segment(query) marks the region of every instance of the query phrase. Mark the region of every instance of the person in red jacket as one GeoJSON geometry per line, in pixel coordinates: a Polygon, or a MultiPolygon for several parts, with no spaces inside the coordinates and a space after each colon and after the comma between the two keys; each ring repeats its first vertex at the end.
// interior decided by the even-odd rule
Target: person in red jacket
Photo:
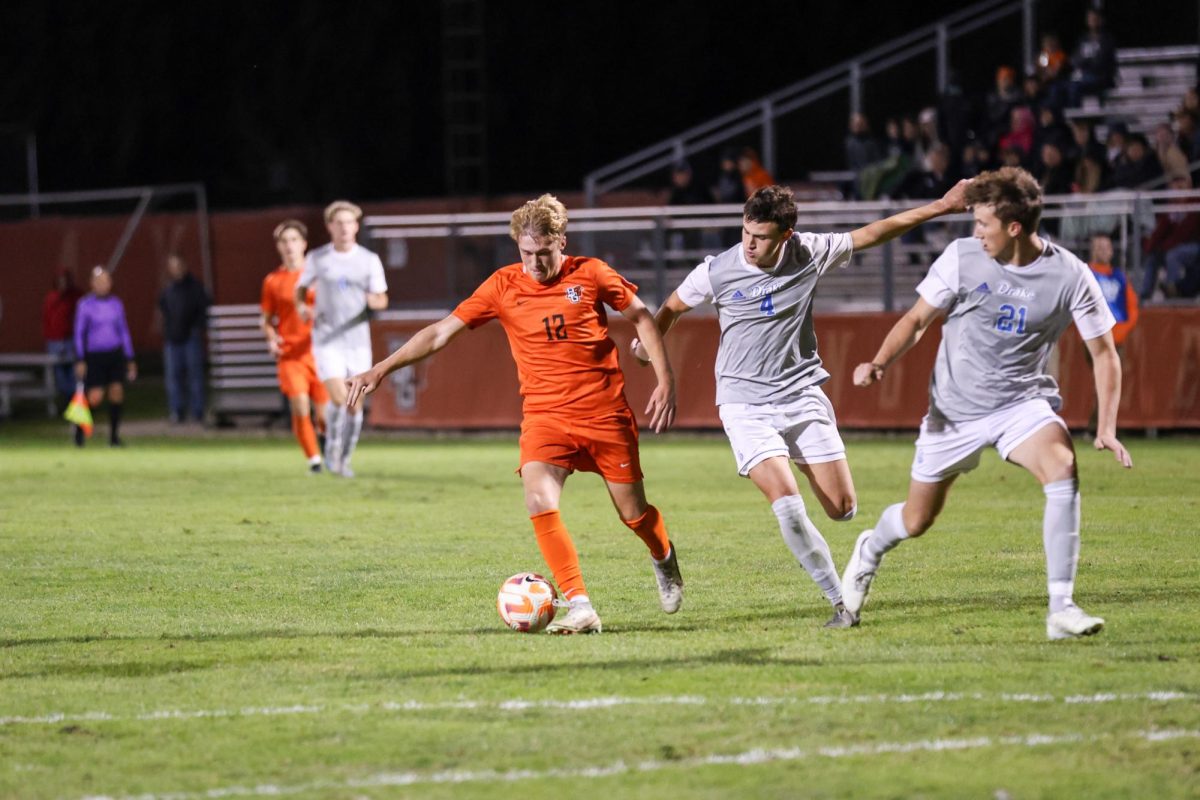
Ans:
{"type": "Polygon", "coordinates": [[[53,287],[45,296],[42,309],[42,331],[47,353],[58,358],[60,363],[55,367],[56,384],[62,403],[69,401],[74,385],[72,365],[75,359],[73,347],[73,328],[75,308],[83,293],[75,285],[73,273],[68,268],[60,268],[55,274],[53,287]]]}
{"type": "MultiPolygon", "coordinates": [[[[1143,243],[1143,251],[1146,256],[1140,298],[1145,300],[1150,298],[1158,284],[1158,271],[1165,266],[1166,274],[1161,286],[1166,297],[1194,297],[1200,289],[1200,212],[1170,212],[1159,214],[1155,228],[1143,243]]],[[[1192,184],[1190,173],[1175,173],[1168,187],[1175,190],[1191,189],[1192,184]]],[[[1188,203],[1189,198],[1180,198],[1171,202],[1188,203]]]]}

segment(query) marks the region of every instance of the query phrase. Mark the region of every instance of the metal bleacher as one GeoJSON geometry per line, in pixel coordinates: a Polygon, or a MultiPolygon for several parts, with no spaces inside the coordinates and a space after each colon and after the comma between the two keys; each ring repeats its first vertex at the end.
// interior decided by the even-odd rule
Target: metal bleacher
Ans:
{"type": "Polygon", "coordinates": [[[1130,48],[1117,50],[1117,85],[1100,97],[1086,97],[1080,108],[1068,109],[1064,115],[1069,119],[1088,119],[1097,121],[1097,133],[1103,138],[1109,126],[1120,121],[1132,132],[1149,134],[1158,123],[1169,122],[1171,112],[1178,108],[1185,92],[1197,84],[1197,66],[1200,62],[1200,44],[1149,48],[1130,48]]]}
{"type": "Polygon", "coordinates": [[[284,400],[278,385],[275,359],[268,351],[260,326],[261,308],[255,304],[213,306],[209,309],[208,352],[210,365],[209,376],[209,412],[217,424],[223,424],[240,415],[274,416],[285,412],[284,400]]]}

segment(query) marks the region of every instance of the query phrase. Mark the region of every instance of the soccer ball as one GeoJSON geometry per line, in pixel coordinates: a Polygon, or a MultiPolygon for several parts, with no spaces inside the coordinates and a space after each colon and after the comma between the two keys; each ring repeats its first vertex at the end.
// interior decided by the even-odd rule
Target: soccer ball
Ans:
{"type": "Polygon", "coordinates": [[[503,622],[515,631],[534,633],[541,631],[553,620],[556,610],[554,603],[557,597],[556,589],[544,578],[536,573],[526,572],[513,575],[502,584],[497,599],[497,609],[503,622]]]}

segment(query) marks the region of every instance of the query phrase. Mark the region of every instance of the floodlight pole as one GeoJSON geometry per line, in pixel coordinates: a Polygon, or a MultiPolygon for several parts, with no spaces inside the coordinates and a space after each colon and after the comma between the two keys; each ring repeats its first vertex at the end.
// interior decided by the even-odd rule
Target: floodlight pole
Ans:
{"type": "Polygon", "coordinates": [[[37,139],[36,134],[31,128],[26,135],[26,158],[28,189],[30,196],[30,213],[32,218],[40,218],[40,209],[38,200],[39,190],[37,147],[37,139]]]}

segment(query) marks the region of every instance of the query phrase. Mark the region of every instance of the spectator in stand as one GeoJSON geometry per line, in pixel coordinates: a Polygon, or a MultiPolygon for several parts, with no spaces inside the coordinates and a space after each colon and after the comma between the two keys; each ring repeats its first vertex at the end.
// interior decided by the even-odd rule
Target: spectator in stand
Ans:
{"type": "Polygon", "coordinates": [[[1125,124],[1118,122],[1109,126],[1105,144],[1107,166],[1110,172],[1115,169],[1118,162],[1123,158],[1129,134],[1125,124]]]}
{"type": "Polygon", "coordinates": [[[65,403],[69,401],[74,389],[73,368],[75,357],[73,345],[73,325],[76,306],[83,293],[76,287],[72,271],[64,267],[56,272],[53,287],[44,298],[42,313],[42,330],[47,354],[59,358],[59,364],[55,366],[56,387],[60,396],[60,405],[65,408],[65,403]]]}
{"type": "Polygon", "coordinates": [[[1070,157],[1077,162],[1088,156],[1098,164],[1107,165],[1107,158],[1105,148],[1095,137],[1092,124],[1088,120],[1077,119],[1070,122],[1071,142],[1069,149],[1070,157]]]}
{"type": "Polygon", "coordinates": [[[960,172],[963,178],[973,178],[982,172],[992,169],[990,152],[984,141],[971,141],[965,145],[962,152],[960,172]]]}
{"type": "MultiPolygon", "coordinates": [[[[96,266],[91,273],[91,293],[80,300],[76,310],[74,332],[76,358],[75,377],[85,384],[89,406],[96,408],[107,396],[110,425],[110,447],[120,447],[122,443],[119,433],[124,397],[124,382],[136,380],[137,372],[131,338],[122,301],[111,294],[113,283],[110,273],[102,266],[96,266]]],[[[75,443],[80,448],[86,440],[82,428],[75,426],[75,443]]]]}
{"type": "Polygon", "coordinates": [[[984,114],[985,137],[989,145],[996,146],[1001,135],[1006,132],[1011,118],[1012,109],[1023,102],[1022,92],[1016,81],[1016,72],[1012,67],[1005,65],[997,69],[994,88],[986,95],[984,114]]]}
{"type": "Polygon", "coordinates": [[[1178,145],[1171,124],[1163,122],[1155,127],[1153,135],[1153,149],[1162,170],[1165,174],[1172,175],[1188,172],[1188,157],[1178,145]]]}
{"type": "MultiPolygon", "coordinates": [[[[1145,256],[1143,280],[1140,295],[1142,300],[1150,299],[1159,284],[1158,279],[1159,270],[1165,267],[1165,277],[1160,285],[1166,297],[1194,297],[1200,289],[1200,212],[1183,211],[1159,213],[1154,229],[1142,245],[1145,256]]],[[[1172,176],[1168,188],[1175,190],[1186,190],[1192,187],[1191,174],[1185,173],[1172,176]]],[[[1187,198],[1175,198],[1171,203],[1184,204],[1192,202],[1187,198]]]]}
{"type": "Polygon", "coordinates": [[[1116,49],[1114,40],[1104,27],[1104,17],[1098,9],[1091,8],[1086,11],[1086,24],[1087,30],[1077,44],[1071,62],[1073,68],[1068,89],[1068,103],[1075,108],[1081,104],[1083,96],[1100,95],[1115,85],[1116,69],[1116,49]]]}
{"type": "Polygon", "coordinates": [[[950,68],[946,87],[939,98],[936,114],[936,123],[939,140],[949,146],[953,161],[959,157],[972,131],[975,119],[975,106],[962,85],[961,78],[957,70],[950,68]]]}
{"type": "Polygon", "coordinates": [[[1070,75],[1068,56],[1063,49],[1057,34],[1047,33],[1041,39],[1042,46],[1037,58],[1036,74],[1045,96],[1045,103],[1061,110],[1066,101],[1068,92],[1068,79],[1070,75]]]}
{"type": "Polygon", "coordinates": [[[732,149],[727,149],[722,152],[719,169],[716,181],[710,190],[715,203],[722,204],[743,203],[745,199],[742,178],[738,168],[736,151],[732,149]]]}
{"type": "Polygon", "coordinates": [[[1019,152],[1023,161],[1028,159],[1033,148],[1034,126],[1034,114],[1028,106],[1021,105],[1013,108],[1011,114],[1010,128],[1009,132],[1001,137],[998,144],[1001,150],[1015,150],[1019,152]]]}
{"type": "Polygon", "coordinates": [[[1049,106],[1045,106],[1037,110],[1038,123],[1033,136],[1033,145],[1031,152],[1035,154],[1040,153],[1042,145],[1048,142],[1055,144],[1065,156],[1069,151],[1072,138],[1071,131],[1062,121],[1060,112],[1049,106]]]}
{"type": "Polygon", "coordinates": [[[1113,172],[1113,183],[1115,187],[1122,188],[1136,189],[1162,175],[1162,169],[1154,152],[1150,149],[1146,138],[1141,134],[1133,134],[1128,137],[1124,152],[1115,165],[1113,172]]]}
{"type": "Polygon", "coordinates": [[[706,204],[708,200],[700,189],[694,185],[692,168],[685,159],[677,162],[672,166],[671,185],[667,199],[667,206],[685,206],[706,204]]]}
{"type": "Polygon", "coordinates": [[[1026,75],[1022,83],[1022,97],[1021,104],[1028,106],[1030,109],[1039,108],[1047,102],[1046,93],[1039,78],[1035,72],[1026,75]]]}
{"type": "Polygon", "coordinates": [[[171,422],[178,423],[185,421],[189,412],[196,421],[203,421],[205,401],[203,337],[210,299],[202,284],[191,275],[184,260],[177,255],[169,255],[166,261],[166,270],[169,282],[160,294],[158,303],[164,339],[164,364],[169,415],[171,422]]]}
{"type": "Polygon", "coordinates": [[[1036,172],[1036,176],[1042,189],[1043,195],[1062,195],[1071,193],[1074,174],[1074,165],[1066,160],[1059,144],[1055,141],[1049,140],[1042,144],[1040,154],[1040,164],[1036,172]]]}
{"type": "Polygon", "coordinates": [[[759,189],[774,184],[774,179],[762,165],[757,151],[750,147],[744,147],[740,153],[737,161],[738,169],[742,176],[744,195],[743,200],[747,199],[759,189]]]}
{"type": "Polygon", "coordinates": [[[908,154],[914,164],[923,164],[926,156],[926,150],[921,138],[921,131],[915,118],[911,116],[905,116],[901,121],[901,137],[906,146],[908,154]]]}
{"type": "Polygon", "coordinates": [[[1071,189],[1072,193],[1083,194],[1094,194],[1106,190],[1106,172],[1105,165],[1093,154],[1086,154],[1077,159],[1071,189]]]}
{"type": "Polygon", "coordinates": [[[846,168],[857,173],[865,167],[878,161],[883,157],[879,144],[871,134],[869,121],[865,114],[858,112],[850,114],[847,134],[844,140],[844,145],[846,168]]]}
{"type": "Polygon", "coordinates": [[[1197,124],[1197,114],[1181,108],[1173,114],[1173,127],[1176,137],[1176,142],[1189,161],[1200,159],[1200,135],[1197,124]]]}
{"type": "Polygon", "coordinates": [[[897,197],[917,199],[935,199],[941,197],[957,183],[958,177],[951,172],[951,154],[948,145],[938,142],[929,151],[924,169],[911,171],[897,191],[897,197]]]}
{"type": "Polygon", "coordinates": [[[902,133],[900,120],[895,117],[889,117],[885,123],[884,157],[889,158],[894,157],[911,155],[911,144],[905,140],[902,133]]]}
{"type": "Polygon", "coordinates": [[[1010,167],[1019,168],[1023,166],[1024,160],[1022,152],[1014,147],[1001,148],[1000,155],[1000,167],[1010,167]]]}
{"type": "Polygon", "coordinates": [[[942,142],[939,131],[938,111],[933,107],[926,107],[919,112],[918,119],[919,139],[922,151],[927,156],[934,146],[942,142]]]}

